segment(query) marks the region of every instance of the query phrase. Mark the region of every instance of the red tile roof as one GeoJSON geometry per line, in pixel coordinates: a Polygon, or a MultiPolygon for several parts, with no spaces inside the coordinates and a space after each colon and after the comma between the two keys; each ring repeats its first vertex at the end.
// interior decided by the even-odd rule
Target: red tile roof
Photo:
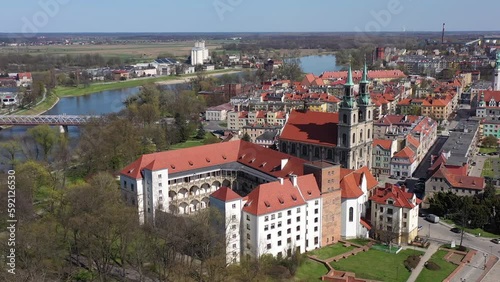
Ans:
{"type": "Polygon", "coordinates": [[[288,209],[305,204],[309,200],[320,198],[320,192],[313,174],[306,175],[297,177],[297,187],[293,187],[291,180],[284,179],[282,184],[278,181],[268,183],[260,185],[247,195],[247,201],[243,208],[243,211],[255,215],[260,215],[272,213],[282,210],[288,209]]]}
{"type": "Polygon", "coordinates": [[[388,199],[393,199],[393,206],[398,207],[411,209],[418,205],[422,201],[416,198],[414,194],[405,191],[395,184],[386,183],[385,187],[378,187],[375,191],[374,195],[369,199],[377,203],[385,205],[388,199]]]}
{"type": "Polygon", "coordinates": [[[337,142],[338,120],[338,113],[313,112],[309,111],[305,112],[293,110],[290,114],[288,121],[285,126],[279,139],[306,143],[319,144],[329,146],[336,146],[337,142]]]}
{"type": "Polygon", "coordinates": [[[379,146],[380,147],[385,150],[390,150],[394,141],[392,140],[378,139],[374,139],[373,142],[373,147],[379,146]]]}
{"type": "MultiPolygon", "coordinates": [[[[404,78],[407,76],[400,70],[372,70],[368,72],[368,79],[391,79],[404,78]]],[[[327,79],[337,79],[341,78],[344,79],[347,77],[347,71],[334,71],[328,72],[324,72],[320,77],[327,79]]],[[[353,71],[352,75],[354,80],[360,80],[362,76],[362,71],[353,71]]]]}
{"type": "Polygon", "coordinates": [[[418,149],[419,145],[420,147],[420,142],[415,137],[410,134],[409,133],[406,137],[406,139],[410,145],[414,147],[414,150],[418,149]]]}
{"type": "Polygon", "coordinates": [[[415,160],[415,154],[413,150],[408,147],[405,147],[394,155],[395,158],[401,158],[408,159],[412,164],[415,160]]]}
{"type": "Polygon", "coordinates": [[[277,177],[285,177],[291,173],[299,175],[303,175],[303,166],[305,160],[295,157],[245,141],[240,140],[175,150],[173,150],[143,155],[135,161],[124,168],[120,173],[125,176],[137,179],[143,179],[142,170],[146,168],[152,170],[168,169],[169,174],[182,172],[229,163],[236,162],[255,169],[264,173],[277,177]],[[288,160],[285,166],[281,169],[281,161],[283,158],[288,160]]]}
{"type": "Polygon", "coordinates": [[[340,174],[341,178],[340,184],[341,190],[341,197],[348,199],[358,198],[364,194],[361,188],[363,174],[366,178],[367,184],[367,191],[374,189],[378,183],[377,179],[373,176],[366,166],[357,170],[343,169],[341,168],[340,174]]]}
{"type": "Polygon", "coordinates": [[[463,175],[453,174],[451,173],[455,170],[451,170],[443,165],[441,165],[439,169],[432,175],[432,177],[439,178],[444,178],[449,183],[452,188],[460,188],[478,190],[483,190],[485,186],[485,181],[483,177],[478,177],[463,175]]]}
{"type": "Polygon", "coordinates": [[[227,187],[221,187],[216,191],[209,196],[220,200],[224,202],[228,202],[236,200],[240,200],[242,197],[229,188],[227,187]]]}
{"type": "Polygon", "coordinates": [[[360,222],[367,230],[371,230],[372,228],[371,226],[365,219],[361,218],[360,217],[360,222]]]}

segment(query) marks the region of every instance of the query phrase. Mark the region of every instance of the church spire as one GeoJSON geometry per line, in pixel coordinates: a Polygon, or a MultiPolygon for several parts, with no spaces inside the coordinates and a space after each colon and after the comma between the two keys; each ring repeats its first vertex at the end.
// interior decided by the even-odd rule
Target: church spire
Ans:
{"type": "Polygon", "coordinates": [[[354,86],[352,75],[351,63],[349,63],[349,66],[347,76],[347,80],[345,86],[354,86]]]}
{"type": "Polygon", "coordinates": [[[363,73],[361,83],[368,83],[368,73],[366,61],[366,57],[365,59],[363,73]]]}

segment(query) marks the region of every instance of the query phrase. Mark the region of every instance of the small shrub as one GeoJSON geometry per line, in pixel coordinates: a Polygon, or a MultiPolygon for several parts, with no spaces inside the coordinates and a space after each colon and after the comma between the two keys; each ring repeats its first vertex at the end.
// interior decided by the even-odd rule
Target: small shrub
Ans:
{"type": "Polygon", "coordinates": [[[429,261],[425,263],[425,267],[430,270],[435,271],[441,269],[441,267],[437,264],[431,261],[429,261]]]}
{"type": "Polygon", "coordinates": [[[416,267],[420,261],[420,256],[416,255],[410,255],[404,262],[405,267],[410,271],[411,271],[416,268],[416,267]]]}

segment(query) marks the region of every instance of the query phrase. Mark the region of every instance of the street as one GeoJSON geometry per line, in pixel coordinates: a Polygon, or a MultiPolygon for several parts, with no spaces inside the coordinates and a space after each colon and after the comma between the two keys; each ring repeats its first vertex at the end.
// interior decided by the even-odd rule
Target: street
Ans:
{"type": "MultiPolygon", "coordinates": [[[[477,237],[464,232],[463,245],[467,247],[472,248],[478,251],[470,263],[457,274],[452,281],[477,281],[484,272],[483,267],[485,263],[491,255],[498,257],[500,256],[500,245],[492,243],[490,238],[477,237]]],[[[458,247],[460,243],[461,234],[454,233],[450,231],[450,227],[440,222],[436,224],[428,222],[423,217],[419,217],[419,226],[423,226],[419,233],[419,237],[428,237],[432,240],[445,244],[449,244],[453,239],[458,247]]]]}
{"type": "Polygon", "coordinates": [[[482,156],[477,155],[473,156],[473,162],[477,162],[475,166],[471,166],[471,169],[469,173],[470,176],[481,176],[481,174],[485,161],[490,157],[486,156],[482,156]]]}

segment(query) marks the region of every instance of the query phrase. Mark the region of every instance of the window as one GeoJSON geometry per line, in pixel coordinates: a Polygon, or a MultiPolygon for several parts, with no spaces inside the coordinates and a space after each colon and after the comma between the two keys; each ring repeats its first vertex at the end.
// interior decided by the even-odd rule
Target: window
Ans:
{"type": "Polygon", "coordinates": [[[300,235],[297,235],[296,238],[296,240],[300,240],[300,235]]]}
{"type": "Polygon", "coordinates": [[[320,238],[316,237],[314,239],[314,243],[316,246],[319,242],[319,239],[320,238]]]}
{"type": "Polygon", "coordinates": [[[270,250],[271,248],[271,244],[267,244],[267,249],[270,250]]]}
{"type": "Polygon", "coordinates": [[[315,224],[316,223],[318,222],[318,218],[317,216],[314,220],[315,224]]]}
{"type": "Polygon", "coordinates": [[[407,217],[407,213],[404,213],[403,216],[404,219],[408,218],[407,217]]]}
{"type": "MultiPolygon", "coordinates": [[[[247,224],[246,226],[247,230],[250,230],[250,224],[247,224]]],[[[233,225],[234,228],[232,229],[235,229],[236,225],[233,225]]]]}
{"type": "Polygon", "coordinates": [[[271,234],[268,234],[267,237],[268,240],[272,239],[271,238],[271,234]]]}
{"type": "Polygon", "coordinates": [[[349,210],[349,222],[353,222],[353,207],[350,207],[349,210]]]}
{"type": "Polygon", "coordinates": [[[288,210],[287,213],[288,216],[290,216],[292,212],[290,211],[292,210],[288,210]]]}
{"type": "Polygon", "coordinates": [[[265,232],[266,231],[269,229],[269,225],[265,225],[264,228],[265,232]]]}
{"type": "Polygon", "coordinates": [[[131,184],[131,191],[134,192],[134,184],[131,184]]]}
{"type": "Polygon", "coordinates": [[[277,236],[280,237],[281,237],[282,232],[280,231],[278,231],[277,236]]]}
{"type": "Polygon", "coordinates": [[[380,207],[380,212],[383,213],[383,207],[380,207]]]}
{"type": "Polygon", "coordinates": [[[315,209],[314,212],[314,214],[318,214],[319,213],[319,209],[315,209]]]}
{"type": "Polygon", "coordinates": [[[315,200],[315,205],[318,205],[319,204],[319,200],[315,200]]]}
{"type": "Polygon", "coordinates": [[[287,230],[287,234],[290,234],[291,232],[291,228],[288,228],[287,230]]]}
{"type": "Polygon", "coordinates": [[[291,223],[291,219],[288,219],[287,222],[288,225],[292,224],[291,223]]]}
{"type": "Polygon", "coordinates": [[[162,183],[158,183],[158,186],[161,187],[162,187],[162,183]]]}
{"type": "Polygon", "coordinates": [[[316,225],[314,228],[315,233],[317,230],[318,232],[318,227],[316,225]]]}
{"type": "Polygon", "coordinates": [[[300,225],[296,227],[296,231],[300,231],[300,225]]]}
{"type": "Polygon", "coordinates": [[[275,214],[272,214],[271,216],[271,220],[274,220],[275,218],[275,214]]]}
{"type": "MultiPolygon", "coordinates": [[[[232,204],[232,208],[235,209],[236,208],[236,204],[232,204]]],[[[248,216],[247,214],[247,219],[249,219],[248,216]]]]}
{"type": "Polygon", "coordinates": [[[282,226],[282,222],[280,220],[277,224],[278,228],[282,226]]]}
{"type": "Polygon", "coordinates": [[[247,233],[247,239],[250,240],[250,235],[251,234],[247,233]]]}
{"type": "Polygon", "coordinates": [[[248,214],[246,216],[246,220],[250,220],[250,218],[248,214]]]}
{"type": "Polygon", "coordinates": [[[236,244],[233,244],[232,247],[234,249],[236,249],[236,244]]]}
{"type": "Polygon", "coordinates": [[[282,217],[282,213],[280,211],[278,214],[278,218],[281,218],[282,217]]]}
{"type": "Polygon", "coordinates": [[[278,246],[281,246],[282,243],[281,242],[283,241],[279,240],[277,243],[278,246]]]}
{"type": "Polygon", "coordinates": [[[300,222],[300,217],[295,218],[297,219],[297,222],[300,222]]]}
{"type": "Polygon", "coordinates": [[[125,189],[127,186],[127,182],[125,181],[123,183],[125,189]]]}
{"type": "Polygon", "coordinates": [[[392,208],[388,208],[387,210],[387,214],[392,215],[393,213],[393,209],[392,208]]]}
{"type": "Polygon", "coordinates": [[[301,207],[297,208],[297,213],[300,213],[300,208],[301,207]]]}
{"type": "Polygon", "coordinates": [[[266,222],[269,221],[269,216],[265,216],[265,220],[266,222]]]}
{"type": "Polygon", "coordinates": [[[232,234],[232,238],[236,238],[237,235],[236,234],[232,234]]]}
{"type": "Polygon", "coordinates": [[[291,243],[291,238],[287,238],[287,243],[291,243]]]}
{"type": "Polygon", "coordinates": [[[237,219],[236,218],[236,215],[232,215],[231,218],[233,220],[237,219]]]}
{"type": "Polygon", "coordinates": [[[271,229],[274,229],[275,227],[275,223],[271,223],[271,229]]]}

